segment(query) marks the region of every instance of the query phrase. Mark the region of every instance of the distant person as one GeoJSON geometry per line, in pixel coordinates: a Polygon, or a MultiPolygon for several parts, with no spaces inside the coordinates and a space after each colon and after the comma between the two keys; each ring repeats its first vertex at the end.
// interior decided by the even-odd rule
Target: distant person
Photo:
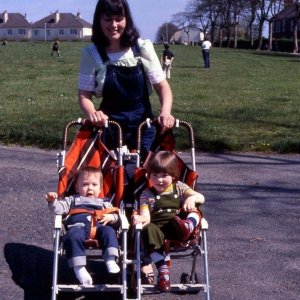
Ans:
{"type": "Polygon", "coordinates": [[[53,44],[52,49],[51,56],[53,56],[53,53],[56,52],[58,57],[59,56],[60,56],[59,48],[59,44],[58,41],[55,41],[53,44]]]}
{"type": "Polygon", "coordinates": [[[212,46],[211,42],[209,41],[207,37],[205,37],[203,43],[201,44],[203,60],[204,60],[204,68],[210,68],[210,49],[212,46]]]}
{"type": "Polygon", "coordinates": [[[164,71],[166,75],[166,78],[169,79],[171,78],[171,73],[172,63],[174,59],[174,55],[170,48],[169,44],[165,43],[164,45],[164,49],[162,57],[162,66],[164,71]]]}

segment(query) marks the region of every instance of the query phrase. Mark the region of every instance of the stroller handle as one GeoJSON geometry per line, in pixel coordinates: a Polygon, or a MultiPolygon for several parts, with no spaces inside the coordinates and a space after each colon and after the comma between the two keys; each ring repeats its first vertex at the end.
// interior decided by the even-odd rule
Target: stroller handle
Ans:
{"type": "Polygon", "coordinates": [[[63,148],[61,149],[66,150],[67,148],[67,140],[69,129],[74,126],[86,126],[92,129],[93,130],[99,130],[100,128],[107,127],[110,125],[112,125],[116,127],[117,128],[118,136],[118,144],[119,148],[122,148],[122,142],[123,144],[122,137],[122,129],[120,125],[115,121],[109,120],[102,126],[96,126],[90,121],[86,119],[77,118],[79,119],[75,120],[74,120],[66,124],[64,128],[63,137],[63,148]]]}
{"type": "MultiPolygon", "coordinates": [[[[154,126],[158,129],[160,126],[156,118],[155,120],[146,119],[145,121],[140,124],[138,128],[137,141],[137,152],[140,153],[141,149],[142,131],[145,126],[150,127],[150,126],[154,126]]],[[[169,128],[171,129],[175,127],[179,127],[180,125],[186,128],[189,134],[190,148],[193,149],[195,148],[194,132],[192,127],[188,122],[179,120],[180,119],[176,119],[175,123],[174,123],[173,127],[169,128]]]]}

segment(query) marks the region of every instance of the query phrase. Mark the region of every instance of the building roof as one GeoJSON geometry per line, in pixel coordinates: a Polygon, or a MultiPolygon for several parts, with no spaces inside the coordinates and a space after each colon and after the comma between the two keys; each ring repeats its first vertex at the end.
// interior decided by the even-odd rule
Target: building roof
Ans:
{"type": "Polygon", "coordinates": [[[71,28],[69,27],[76,28],[92,28],[92,25],[88,22],[84,20],[81,18],[79,13],[75,15],[71,13],[61,13],[55,12],[44,18],[32,24],[32,28],[41,28],[45,26],[45,23],[47,23],[47,28],[71,28]],[[57,21],[56,23],[56,19],[57,17],[57,21]]]}
{"type": "Polygon", "coordinates": [[[31,27],[31,24],[26,20],[26,16],[23,15],[19,13],[7,13],[6,11],[2,13],[0,13],[0,28],[26,28],[31,27]],[[5,13],[7,17],[7,21],[5,23],[5,13]]]}
{"type": "Polygon", "coordinates": [[[276,19],[277,20],[291,18],[295,17],[296,11],[295,4],[292,4],[286,7],[282,10],[279,13],[276,19]]]}

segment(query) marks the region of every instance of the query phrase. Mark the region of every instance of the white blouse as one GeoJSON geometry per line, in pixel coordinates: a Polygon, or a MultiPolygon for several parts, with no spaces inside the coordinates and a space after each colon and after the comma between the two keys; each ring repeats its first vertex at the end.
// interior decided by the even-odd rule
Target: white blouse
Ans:
{"type": "Polygon", "coordinates": [[[97,97],[101,97],[106,74],[106,68],[107,64],[111,64],[119,66],[127,66],[129,67],[136,66],[140,58],[143,64],[145,72],[151,84],[155,84],[160,82],[165,79],[165,74],[163,71],[158,57],[151,41],[147,40],[138,39],[138,44],[140,48],[140,57],[135,57],[131,47],[129,50],[116,53],[107,53],[110,61],[106,63],[103,62],[94,44],[89,45],[82,50],[82,54],[79,73],[78,84],[79,89],[93,92],[97,97]]]}

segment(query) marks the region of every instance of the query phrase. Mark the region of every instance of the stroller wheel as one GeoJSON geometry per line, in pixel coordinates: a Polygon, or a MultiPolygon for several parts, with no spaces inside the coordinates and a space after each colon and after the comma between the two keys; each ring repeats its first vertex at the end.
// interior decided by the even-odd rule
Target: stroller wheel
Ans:
{"type": "Polygon", "coordinates": [[[199,275],[200,274],[196,273],[195,272],[194,283],[200,283],[199,276],[199,275]]]}
{"type": "MultiPolygon", "coordinates": [[[[199,277],[198,273],[195,273],[195,276],[194,281],[193,283],[190,279],[190,275],[186,273],[182,273],[181,275],[180,282],[182,284],[195,284],[200,283],[199,278],[199,277]]],[[[186,293],[193,294],[198,294],[200,292],[200,288],[199,290],[190,290],[186,293]]]]}
{"type": "Polygon", "coordinates": [[[189,284],[190,282],[190,278],[189,274],[185,273],[183,273],[181,274],[180,283],[185,284],[189,284]]]}

